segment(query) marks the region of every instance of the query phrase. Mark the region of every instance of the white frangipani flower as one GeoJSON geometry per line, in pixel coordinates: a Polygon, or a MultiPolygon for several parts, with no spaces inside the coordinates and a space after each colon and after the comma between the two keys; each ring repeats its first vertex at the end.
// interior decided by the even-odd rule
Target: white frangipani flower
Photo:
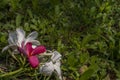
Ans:
{"type": "Polygon", "coordinates": [[[55,51],[52,53],[51,61],[47,62],[43,65],[40,67],[40,73],[47,74],[45,75],[50,75],[55,71],[57,74],[60,80],[62,80],[61,73],[60,65],[62,64],[60,62],[61,58],[61,54],[59,52],[55,51]]]}
{"type": "Polygon", "coordinates": [[[14,51],[18,51],[16,49],[18,48],[22,49],[22,47],[23,49],[27,42],[30,42],[35,45],[39,45],[40,44],[39,41],[35,40],[37,38],[38,34],[36,31],[35,31],[31,33],[25,38],[25,33],[23,29],[17,28],[15,32],[13,32],[9,33],[9,38],[8,39],[9,45],[3,48],[2,52],[6,50],[11,47],[12,48],[14,48],[16,50],[14,51]]]}

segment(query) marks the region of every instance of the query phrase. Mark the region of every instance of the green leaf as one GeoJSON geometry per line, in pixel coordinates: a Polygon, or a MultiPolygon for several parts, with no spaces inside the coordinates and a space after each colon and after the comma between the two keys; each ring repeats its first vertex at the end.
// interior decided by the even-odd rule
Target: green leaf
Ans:
{"type": "Polygon", "coordinates": [[[75,67],[73,66],[77,65],[78,62],[76,61],[78,61],[75,57],[73,53],[69,53],[71,54],[67,57],[67,64],[72,67],[75,67]]]}
{"type": "Polygon", "coordinates": [[[0,42],[5,42],[6,40],[5,36],[1,36],[0,40],[2,41],[0,42]]]}
{"type": "Polygon", "coordinates": [[[33,18],[33,15],[30,9],[27,9],[27,12],[30,18],[33,18]]]}
{"type": "Polygon", "coordinates": [[[18,2],[19,4],[18,0],[10,0],[10,4],[13,10],[16,10],[18,6],[18,2]]]}
{"type": "Polygon", "coordinates": [[[87,80],[93,75],[94,71],[93,69],[88,69],[87,71],[82,74],[79,80],[87,80]]]}
{"type": "Polygon", "coordinates": [[[89,54],[87,53],[80,53],[80,58],[79,59],[81,64],[83,64],[88,61],[89,57],[89,54]]]}
{"type": "Polygon", "coordinates": [[[59,4],[60,0],[50,0],[50,1],[53,6],[59,4]]]}
{"type": "Polygon", "coordinates": [[[100,7],[100,0],[95,0],[95,1],[98,7],[99,5],[100,7]]]}
{"type": "Polygon", "coordinates": [[[99,37],[97,35],[93,35],[89,34],[83,38],[82,43],[82,45],[81,43],[82,47],[85,47],[90,41],[95,40],[99,37]]]}
{"type": "Polygon", "coordinates": [[[60,5],[56,5],[55,8],[55,14],[58,15],[60,11],[59,6],[60,5]]]}
{"type": "Polygon", "coordinates": [[[20,26],[22,17],[22,15],[18,14],[16,18],[16,25],[17,27],[20,26]]]}
{"type": "Polygon", "coordinates": [[[39,0],[32,0],[33,9],[37,11],[38,7],[39,0]]]}

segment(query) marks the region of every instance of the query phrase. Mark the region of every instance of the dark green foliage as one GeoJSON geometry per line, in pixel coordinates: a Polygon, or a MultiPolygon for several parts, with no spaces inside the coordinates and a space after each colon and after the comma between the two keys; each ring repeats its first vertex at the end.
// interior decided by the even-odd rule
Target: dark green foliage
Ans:
{"type": "MultiPolygon", "coordinates": [[[[12,31],[19,27],[24,29],[26,32],[30,32],[36,30],[39,34],[38,40],[50,50],[54,49],[59,51],[62,55],[62,66],[61,64],[63,78],[66,80],[109,80],[109,79],[113,80],[120,79],[120,66],[119,68],[120,62],[120,18],[119,20],[120,14],[120,1],[118,0],[1,0],[0,3],[0,49],[1,51],[3,47],[7,45],[8,32],[12,31]]],[[[12,71],[17,69],[22,66],[23,67],[21,62],[18,64],[13,61],[15,60],[8,58],[11,56],[7,51],[5,52],[0,54],[0,74],[3,74],[2,70],[6,72],[8,72],[1,68],[3,68],[8,69],[6,70],[12,71]],[[14,62],[15,64],[13,65],[14,62]]],[[[35,73],[37,74],[33,75],[31,73],[35,71],[31,69],[19,73],[12,77],[10,75],[10,79],[15,80],[23,79],[24,76],[25,80],[29,80],[29,76],[31,80],[43,79],[45,80],[50,78],[50,80],[56,79],[56,78],[53,74],[51,77],[47,77],[38,73],[37,70],[35,73]]],[[[4,78],[0,80],[7,80],[5,79],[4,78]]]]}

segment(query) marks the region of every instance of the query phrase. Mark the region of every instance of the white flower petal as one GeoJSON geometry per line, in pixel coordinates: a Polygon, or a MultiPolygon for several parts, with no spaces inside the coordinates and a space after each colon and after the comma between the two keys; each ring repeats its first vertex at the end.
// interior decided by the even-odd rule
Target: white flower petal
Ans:
{"type": "Polygon", "coordinates": [[[51,59],[53,62],[58,61],[61,59],[61,54],[59,52],[55,51],[54,51],[52,56],[51,59]]]}
{"type": "Polygon", "coordinates": [[[60,65],[60,61],[59,61],[55,63],[54,66],[55,69],[60,80],[62,80],[61,72],[60,65]]]}
{"type": "Polygon", "coordinates": [[[16,32],[12,32],[10,33],[9,34],[9,39],[8,40],[9,44],[16,44],[17,40],[17,36],[16,32]]]}
{"type": "Polygon", "coordinates": [[[9,44],[15,44],[12,42],[14,41],[9,38],[8,41],[9,44]]]}
{"type": "Polygon", "coordinates": [[[9,45],[3,48],[2,51],[3,52],[9,48],[11,47],[15,47],[17,45],[12,44],[10,45],[9,45]]]}
{"type": "Polygon", "coordinates": [[[48,62],[46,63],[40,67],[40,73],[46,74],[47,75],[51,75],[54,70],[54,66],[52,62],[48,62]]]}
{"type": "Polygon", "coordinates": [[[61,64],[60,60],[58,60],[57,62],[56,60],[56,63],[53,64],[60,67],[61,65],[61,64]]]}
{"type": "Polygon", "coordinates": [[[16,30],[18,41],[18,46],[22,47],[20,46],[22,46],[22,42],[23,42],[25,38],[25,34],[24,30],[23,30],[19,28],[16,29],[16,30]]]}
{"type": "Polygon", "coordinates": [[[37,47],[36,45],[32,45],[32,47],[33,49],[37,47]]]}
{"type": "Polygon", "coordinates": [[[25,45],[27,42],[32,42],[33,40],[37,38],[38,34],[35,30],[34,32],[30,33],[27,37],[25,41],[25,45]]]}
{"type": "Polygon", "coordinates": [[[40,45],[40,42],[37,40],[31,40],[30,42],[34,45],[40,45]]]}
{"type": "Polygon", "coordinates": [[[33,40],[37,38],[38,34],[35,30],[34,32],[30,33],[27,37],[27,40],[29,38],[33,40]]]}

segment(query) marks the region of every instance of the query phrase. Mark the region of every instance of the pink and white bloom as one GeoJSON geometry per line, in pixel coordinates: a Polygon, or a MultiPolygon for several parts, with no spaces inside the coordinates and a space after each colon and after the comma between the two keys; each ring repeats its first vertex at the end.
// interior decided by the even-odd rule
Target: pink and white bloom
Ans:
{"type": "Polygon", "coordinates": [[[50,75],[54,72],[56,72],[60,80],[62,80],[61,71],[60,67],[61,63],[60,62],[61,58],[61,54],[59,52],[55,51],[52,53],[51,61],[50,59],[50,61],[45,63],[45,64],[40,67],[40,73],[47,74],[45,75],[50,75]]]}
{"type": "Polygon", "coordinates": [[[40,44],[39,41],[35,40],[37,38],[38,34],[36,31],[35,31],[31,33],[25,38],[25,33],[23,29],[17,28],[15,32],[13,32],[9,33],[9,38],[8,39],[9,45],[3,48],[2,52],[6,50],[11,47],[12,48],[16,51],[20,51],[21,52],[22,51],[23,53],[24,46],[25,46],[27,42],[31,42],[32,44],[39,45],[40,44]]]}
{"type": "Polygon", "coordinates": [[[25,52],[29,62],[32,68],[36,68],[39,64],[39,60],[37,56],[39,54],[46,52],[46,48],[45,47],[41,45],[34,48],[32,47],[32,43],[28,42],[25,47],[26,47],[26,48],[25,52]]]}

